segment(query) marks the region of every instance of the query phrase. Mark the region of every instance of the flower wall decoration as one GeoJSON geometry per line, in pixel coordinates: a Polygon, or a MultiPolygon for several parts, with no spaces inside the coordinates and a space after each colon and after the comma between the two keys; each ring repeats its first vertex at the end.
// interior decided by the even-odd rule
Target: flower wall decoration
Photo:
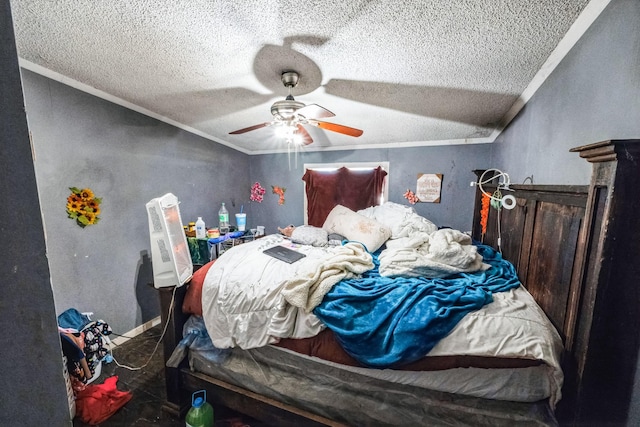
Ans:
{"type": "Polygon", "coordinates": [[[100,205],[102,203],[102,199],[95,196],[92,190],[88,188],[79,189],[75,187],[70,187],[71,193],[67,198],[66,210],[69,218],[74,219],[79,226],[83,228],[89,225],[95,224],[99,221],[100,205]]]}
{"type": "Polygon", "coordinates": [[[279,205],[283,205],[285,202],[284,194],[286,190],[286,188],[277,186],[272,186],[272,193],[279,195],[279,199],[278,203],[279,205]]]}
{"type": "Polygon", "coordinates": [[[407,189],[403,196],[412,204],[419,202],[419,199],[414,192],[409,189],[407,189]]]}
{"type": "Polygon", "coordinates": [[[264,195],[266,191],[264,187],[261,186],[259,182],[255,182],[251,188],[250,199],[250,201],[254,201],[260,203],[263,201],[264,195]]]}

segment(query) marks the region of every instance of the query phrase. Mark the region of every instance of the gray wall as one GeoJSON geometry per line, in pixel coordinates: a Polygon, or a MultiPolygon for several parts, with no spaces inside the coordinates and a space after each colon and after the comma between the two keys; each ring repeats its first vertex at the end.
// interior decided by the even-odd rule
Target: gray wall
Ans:
{"type": "MultiPolygon", "coordinates": [[[[591,173],[591,165],[574,153],[568,153],[570,148],[608,139],[640,139],[640,0],[613,0],[530,101],[525,108],[493,146],[493,163],[509,172],[513,181],[517,182],[532,174],[538,184],[588,184],[591,173]]],[[[628,421],[629,426],[640,426],[640,367],[628,374],[635,377],[635,386],[628,421]]],[[[628,286],[638,286],[635,282],[628,286]]]]}
{"type": "Polygon", "coordinates": [[[61,356],[61,350],[46,255],[44,234],[29,138],[9,4],[8,0],[0,0],[0,196],[3,202],[0,206],[0,240],[3,245],[0,267],[0,324],[3,328],[0,338],[0,426],[62,426],[71,424],[61,356]]]}
{"type": "Polygon", "coordinates": [[[507,171],[515,184],[532,174],[537,184],[588,184],[591,172],[591,165],[576,154],[568,152],[570,148],[609,139],[631,139],[640,137],[640,2],[636,0],[613,0],[558,66],[515,119],[493,145],[493,164],[507,171]]]}
{"type": "Polygon", "coordinates": [[[229,203],[238,193],[235,189],[249,186],[249,156],[23,69],[23,81],[29,125],[33,140],[38,187],[46,231],[47,247],[57,314],[71,307],[96,313],[94,318],[104,319],[118,333],[122,334],[159,315],[157,292],[147,284],[152,281],[148,220],[144,204],[153,198],[171,192],[179,198],[183,222],[194,221],[201,215],[206,223],[212,224],[222,201],[229,203]],[[82,228],[66,216],[66,199],[72,186],[90,188],[102,199],[100,223],[82,228]]]}
{"type": "Polygon", "coordinates": [[[290,224],[299,225],[303,223],[303,193],[304,185],[301,179],[304,173],[303,163],[340,163],[389,161],[389,201],[409,205],[403,194],[407,189],[416,190],[416,182],[418,173],[443,173],[443,184],[440,203],[418,203],[413,206],[417,213],[426,217],[439,226],[448,226],[465,231],[471,229],[474,189],[468,184],[476,178],[471,170],[490,167],[490,145],[458,145],[448,146],[392,149],[375,149],[352,151],[303,152],[299,154],[297,170],[292,163],[290,171],[287,154],[276,154],[255,156],[251,156],[251,182],[259,181],[267,190],[264,203],[251,203],[252,226],[257,225],[256,221],[267,227],[267,232],[277,232],[277,227],[290,224]],[[278,196],[271,194],[271,185],[286,187],[284,206],[277,204],[278,196]]]}

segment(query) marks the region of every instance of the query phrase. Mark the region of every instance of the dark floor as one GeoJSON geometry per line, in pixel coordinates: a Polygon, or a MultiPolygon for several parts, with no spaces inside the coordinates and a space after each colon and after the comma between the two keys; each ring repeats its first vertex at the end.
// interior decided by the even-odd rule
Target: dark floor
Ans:
{"type": "MultiPolygon", "coordinates": [[[[118,366],[115,361],[108,364],[103,363],[101,374],[92,384],[102,384],[106,378],[114,375],[118,377],[117,388],[121,391],[131,391],[133,398],[107,420],[98,425],[102,427],[149,426],[174,427],[185,427],[184,419],[175,418],[161,409],[166,397],[162,343],[158,347],[155,354],[149,359],[161,335],[161,325],[158,325],[117,347],[113,349],[113,356],[120,364],[132,367],[139,367],[148,362],[145,368],[137,370],[131,370],[118,366]]],[[[236,414],[225,414],[224,418],[216,417],[216,427],[239,426],[247,425],[251,421],[243,420],[236,414]]],[[[73,422],[73,427],[85,427],[90,425],[83,422],[76,417],[73,422]]]]}

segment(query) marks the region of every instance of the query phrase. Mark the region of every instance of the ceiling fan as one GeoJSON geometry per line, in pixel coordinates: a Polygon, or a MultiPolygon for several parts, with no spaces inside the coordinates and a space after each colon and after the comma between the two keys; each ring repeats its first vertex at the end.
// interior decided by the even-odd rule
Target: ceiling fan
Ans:
{"type": "Polygon", "coordinates": [[[281,81],[290,92],[284,100],[274,102],[270,109],[274,118],[272,121],[262,123],[234,131],[228,134],[241,134],[269,126],[274,126],[290,144],[308,145],[314,142],[303,125],[311,125],[323,129],[355,137],[362,135],[362,130],[334,123],[318,120],[335,116],[332,112],[316,104],[305,105],[304,103],[295,100],[291,93],[293,88],[297,85],[299,78],[298,72],[292,71],[284,71],[281,76],[281,81]]]}

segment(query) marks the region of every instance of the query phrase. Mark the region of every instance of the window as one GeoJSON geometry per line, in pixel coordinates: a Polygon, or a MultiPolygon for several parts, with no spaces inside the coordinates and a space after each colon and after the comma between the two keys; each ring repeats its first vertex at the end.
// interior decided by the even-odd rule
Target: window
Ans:
{"type": "Polygon", "coordinates": [[[371,206],[382,204],[388,199],[388,182],[386,178],[389,168],[389,162],[379,162],[377,163],[316,164],[305,164],[305,173],[302,179],[305,183],[304,202],[305,224],[321,227],[328,214],[338,203],[355,211],[371,206]]]}

